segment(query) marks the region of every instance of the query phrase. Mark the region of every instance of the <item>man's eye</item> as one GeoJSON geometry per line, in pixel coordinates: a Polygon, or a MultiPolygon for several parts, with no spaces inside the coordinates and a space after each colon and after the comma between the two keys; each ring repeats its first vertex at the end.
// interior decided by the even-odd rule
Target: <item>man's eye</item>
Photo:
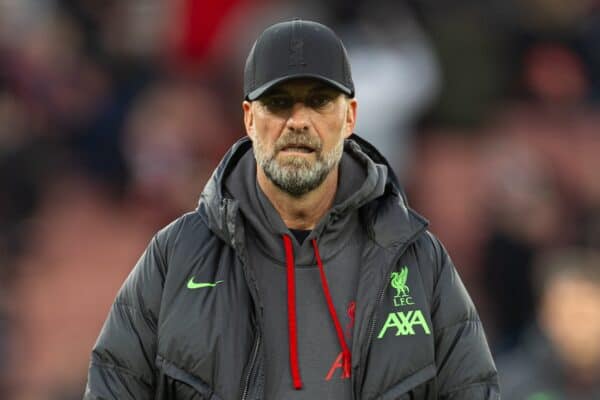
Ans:
{"type": "Polygon", "coordinates": [[[308,99],[307,105],[312,108],[321,108],[329,104],[333,99],[333,97],[327,94],[320,94],[312,96],[308,99]]]}
{"type": "Polygon", "coordinates": [[[272,97],[264,100],[263,103],[268,109],[273,111],[289,109],[293,106],[293,101],[291,98],[281,97],[272,97]]]}

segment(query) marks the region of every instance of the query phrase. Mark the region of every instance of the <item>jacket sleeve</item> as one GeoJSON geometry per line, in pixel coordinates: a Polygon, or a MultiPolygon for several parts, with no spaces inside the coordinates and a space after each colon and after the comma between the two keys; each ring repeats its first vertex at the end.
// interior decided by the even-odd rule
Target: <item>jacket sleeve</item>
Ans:
{"type": "Polygon", "coordinates": [[[154,365],[156,353],[156,333],[159,307],[166,270],[157,235],[153,239],[139,260],[119,291],[92,351],[84,400],[100,399],[107,400],[141,400],[154,398],[154,365]]]}
{"type": "Polygon", "coordinates": [[[487,342],[483,327],[473,303],[445,249],[435,237],[431,236],[434,248],[436,263],[436,273],[433,284],[432,309],[432,322],[434,327],[436,362],[438,373],[437,377],[439,398],[446,400],[499,400],[500,396],[497,373],[487,342]]]}

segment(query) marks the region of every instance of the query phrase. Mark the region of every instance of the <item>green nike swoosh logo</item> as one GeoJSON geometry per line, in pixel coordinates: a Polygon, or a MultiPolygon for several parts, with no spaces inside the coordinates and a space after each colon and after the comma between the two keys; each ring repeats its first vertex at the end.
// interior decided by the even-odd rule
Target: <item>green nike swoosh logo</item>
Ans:
{"type": "Polygon", "coordinates": [[[213,283],[207,282],[194,282],[194,277],[193,277],[188,281],[187,285],[187,289],[194,289],[210,287],[214,287],[223,282],[223,280],[220,280],[213,283]]]}

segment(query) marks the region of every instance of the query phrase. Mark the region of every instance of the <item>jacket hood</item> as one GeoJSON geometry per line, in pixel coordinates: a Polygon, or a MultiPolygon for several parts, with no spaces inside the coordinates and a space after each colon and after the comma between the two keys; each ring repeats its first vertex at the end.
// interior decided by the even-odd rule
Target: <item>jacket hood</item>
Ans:
{"type": "MultiPolygon", "coordinates": [[[[343,235],[344,226],[351,212],[356,210],[369,236],[380,245],[386,247],[409,241],[427,225],[427,221],[409,208],[397,179],[386,160],[372,145],[355,134],[345,141],[344,152],[340,166],[340,178],[334,204],[311,233],[309,238],[318,237],[324,250],[323,258],[327,259],[341,243],[338,236],[343,235]]],[[[267,253],[273,254],[269,248],[272,235],[290,234],[288,229],[256,183],[256,166],[252,150],[252,143],[246,136],[234,144],[216,168],[201,194],[197,210],[210,229],[224,241],[240,251],[244,246],[244,221],[248,222],[261,237],[258,241],[267,253]],[[254,212],[260,206],[263,212],[254,212]]],[[[311,260],[297,259],[299,266],[311,260]]],[[[276,247],[281,248],[281,244],[277,242],[276,247]]]]}

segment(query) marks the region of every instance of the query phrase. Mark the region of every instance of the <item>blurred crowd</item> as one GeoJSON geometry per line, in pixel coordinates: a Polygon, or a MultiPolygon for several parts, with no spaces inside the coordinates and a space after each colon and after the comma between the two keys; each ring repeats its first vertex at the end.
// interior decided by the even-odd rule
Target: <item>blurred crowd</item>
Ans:
{"type": "Polygon", "coordinates": [[[445,243],[480,311],[500,372],[504,398],[514,400],[600,399],[600,51],[600,0],[460,0],[284,1],[262,0],[0,0],[0,398],[19,400],[68,400],[82,398],[90,350],[120,285],[156,230],[195,206],[200,191],[226,149],[243,134],[241,105],[243,63],[256,35],[271,23],[296,16],[329,24],[342,36],[350,55],[359,103],[357,133],[375,144],[388,157],[405,187],[411,206],[431,220],[431,229],[445,243]]]}

